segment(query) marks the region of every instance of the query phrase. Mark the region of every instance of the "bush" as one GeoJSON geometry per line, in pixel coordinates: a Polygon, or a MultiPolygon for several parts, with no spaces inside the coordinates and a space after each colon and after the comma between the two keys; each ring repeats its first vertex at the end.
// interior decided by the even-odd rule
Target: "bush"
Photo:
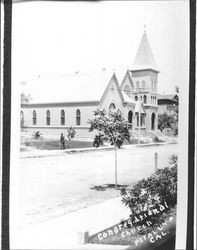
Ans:
{"type": "Polygon", "coordinates": [[[153,141],[153,142],[157,143],[155,142],[160,142],[159,138],[156,136],[154,136],[153,141]]]}
{"type": "Polygon", "coordinates": [[[41,135],[40,131],[35,131],[33,135],[34,140],[35,139],[39,139],[41,136],[41,135]]]}
{"type": "Polygon", "coordinates": [[[104,134],[103,136],[100,132],[99,135],[95,135],[94,141],[93,142],[93,146],[98,148],[100,145],[104,145],[104,142],[103,144],[104,140],[103,137],[104,139],[104,134]]]}
{"type": "MultiPolygon", "coordinates": [[[[121,189],[122,203],[126,205],[130,210],[132,216],[143,214],[144,212],[154,208],[160,208],[160,206],[167,204],[167,210],[165,208],[164,212],[165,212],[177,204],[177,156],[173,155],[172,156],[169,162],[170,166],[163,169],[158,169],[157,172],[146,179],[143,179],[136,184],[131,188],[125,188],[121,189]]],[[[161,213],[151,217],[151,222],[154,224],[158,222],[159,217],[161,213]]]]}

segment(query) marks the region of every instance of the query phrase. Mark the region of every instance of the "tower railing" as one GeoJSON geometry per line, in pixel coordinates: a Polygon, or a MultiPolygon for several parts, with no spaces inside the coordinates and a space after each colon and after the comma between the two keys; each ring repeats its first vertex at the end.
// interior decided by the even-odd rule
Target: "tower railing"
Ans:
{"type": "Polygon", "coordinates": [[[137,92],[149,92],[150,90],[150,88],[134,88],[134,90],[132,91],[137,92]]]}

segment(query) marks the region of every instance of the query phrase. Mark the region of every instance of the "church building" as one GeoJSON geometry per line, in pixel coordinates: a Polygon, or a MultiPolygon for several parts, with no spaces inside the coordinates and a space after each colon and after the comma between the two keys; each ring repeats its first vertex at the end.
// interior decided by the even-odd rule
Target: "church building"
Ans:
{"type": "Polygon", "coordinates": [[[119,109],[122,113],[125,119],[132,124],[132,131],[142,130],[151,131],[157,130],[158,122],[158,96],[157,92],[158,86],[158,75],[159,71],[155,62],[154,57],[148,39],[146,32],[144,32],[133,64],[132,68],[127,70],[122,80],[118,78],[115,71],[110,72],[104,69],[100,72],[92,73],[85,73],[77,72],[56,77],[41,77],[35,80],[30,80],[26,82],[23,93],[30,94],[32,98],[30,102],[21,104],[21,120],[28,132],[32,133],[39,130],[43,134],[49,134],[58,136],[62,133],[65,133],[67,128],[71,126],[75,128],[77,134],[77,138],[89,138],[93,136],[93,132],[89,132],[89,125],[88,120],[94,118],[93,111],[98,109],[112,110],[119,109]]]}

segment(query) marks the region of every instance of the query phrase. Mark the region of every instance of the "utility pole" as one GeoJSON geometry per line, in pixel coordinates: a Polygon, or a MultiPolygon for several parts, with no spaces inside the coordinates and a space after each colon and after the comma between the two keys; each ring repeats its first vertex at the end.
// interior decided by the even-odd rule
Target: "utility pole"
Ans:
{"type": "Polygon", "coordinates": [[[155,162],[155,174],[157,172],[158,168],[158,153],[156,151],[154,156],[155,162]]]}

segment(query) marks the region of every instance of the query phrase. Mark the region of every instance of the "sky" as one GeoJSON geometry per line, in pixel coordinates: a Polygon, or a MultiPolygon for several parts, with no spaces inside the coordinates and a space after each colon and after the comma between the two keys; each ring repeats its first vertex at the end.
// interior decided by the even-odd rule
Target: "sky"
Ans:
{"type": "Polygon", "coordinates": [[[158,93],[174,93],[175,86],[181,87],[188,84],[189,74],[189,1],[108,1],[86,2],[31,1],[13,4],[12,31],[12,73],[13,83],[19,85],[23,82],[39,77],[46,77],[57,76],[78,71],[83,72],[92,72],[104,69],[110,70],[114,69],[120,80],[127,69],[132,69],[132,65],[145,28],[158,68],[160,71],[158,85],[158,93]]]}

